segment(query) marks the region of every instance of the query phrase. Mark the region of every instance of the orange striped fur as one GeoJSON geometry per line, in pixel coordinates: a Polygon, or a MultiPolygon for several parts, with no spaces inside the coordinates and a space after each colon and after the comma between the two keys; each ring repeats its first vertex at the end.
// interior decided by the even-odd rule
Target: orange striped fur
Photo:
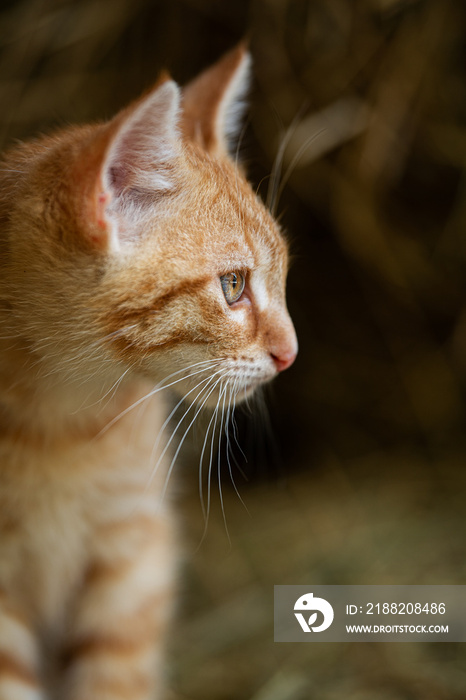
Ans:
{"type": "Polygon", "coordinates": [[[108,123],[70,129],[15,148],[3,158],[0,175],[0,700],[41,700],[53,692],[65,700],[146,700],[163,696],[163,642],[173,606],[177,545],[176,525],[165,492],[172,467],[171,437],[162,433],[168,413],[165,402],[170,390],[192,402],[190,418],[204,405],[222,406],[245,396],[292,363],[298,346],[285,303],[287,247],[278,227],[236,167],[229,151],[247,81],[249,56],[240,46],[182,90],[167,77],[108,123]],[[232,272],[244,287],[232,302],[222,283],[232,272]]]}

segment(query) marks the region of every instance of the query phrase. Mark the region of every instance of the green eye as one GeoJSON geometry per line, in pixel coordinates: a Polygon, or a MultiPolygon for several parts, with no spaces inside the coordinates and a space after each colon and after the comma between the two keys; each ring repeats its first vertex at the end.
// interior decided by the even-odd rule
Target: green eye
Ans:
{"type": "Polygon", "coordinates": [[[220,277],[223,293],[228,304],[232,304],[239,300],[244,290],[245,284],[245,279],[243,274],[237,271],[228,273],[220,277]]]}

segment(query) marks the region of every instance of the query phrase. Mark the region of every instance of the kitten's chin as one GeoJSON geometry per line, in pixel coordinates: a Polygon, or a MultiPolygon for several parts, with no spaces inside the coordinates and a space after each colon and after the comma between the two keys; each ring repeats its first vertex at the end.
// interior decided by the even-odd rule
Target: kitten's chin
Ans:
{"type": "Polygon", "coordinates": [[[214,409],[218,406],[221,410],[225,404],[225,409],[232,404],[237,405],[254,396],[258,389],[266,384],[269,380],[263,380],[246,383],[242,383],[240,386],[234,386],[228,387],[223,391],[219,389],[214,390],[205,401],[200,400],[195,402],[203,405],[203,408],[214,409]]]}

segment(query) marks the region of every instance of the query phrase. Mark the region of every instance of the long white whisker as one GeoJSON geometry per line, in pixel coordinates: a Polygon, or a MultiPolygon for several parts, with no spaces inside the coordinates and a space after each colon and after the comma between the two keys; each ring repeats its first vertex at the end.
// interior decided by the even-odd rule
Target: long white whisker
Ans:
{"type": "Polygon", "coordinates": [[[151,461],[164,430],[176,411],[189,395],[199,387],[207,382],[207,386],[204,386],[184,413],[180,420],[178,422],[157,461],[148,483],[150,484],[160,463],[165,455],[178,429],[196,401],[199,397],[207,388],[217,375],[222,373],[222,368],[212,375],[203,379],[180,400],[165,421],[156,439],[151,455],[151,461]]]}
{"type": "MultiPolygon", "coordinates": [[[[237,389],[237,385],[239,382],[235,383],[235,391],[231,421],[233,428],[233,432],[236,446],[237,446],[243,458],[246,463],[248,462],[245,452],[243,451],[239,442],[237,424],[235,415],[236,405],[236,399],[240,389],[237,389]]],[[[235,455],[232,446],[231,448],[231,455],[237,468],[242,476],[247,482],[248,478],[235,455]]]]}
{"type": "Polygon", "coordinates": [[[184,380],[186,380],[217,365],[219,361],[215,360],[196,363],[188,368],[184,368],[173,373],[160,382],[156,387],[125,409],[108,423],[99,433],[96,437],[99,437],[111,428],[115,423],[126,415],[136,407],[157,393],[174,385],[184,380]],[[162,383],[182,372],[202,364],[207,365],[200,369],[185,376],[183,376],[168,384],[165,385],[162,383]],[[212,363],[208,366],[207,362],[212,363]]]}
{"type": "Polygon", "coordinates": [[[225,414],[225,403],[228,385],[226,384],[225,389],[223,396],[223,401],[221,419],[219,431],[219,437],[217,457],[217,473],[218,479],[219,495],[221,507],[225,530],[230,545],[231,547],[231,540],[227,526],[223,495],[221,483],[221,447],[225,414]]]}
{"type": "Polygon", "coordinates": [[[211,481],[213,461],[213,448],[220,402],[222,400],[223,394],[226,388],[225,386],[221,386],[217,403],[214,413],[215,418],[211,441],[211,445],[207,478],[207,504],[204,531],[199,544],[200,547],[205,538],[207,531],[210,513],[211,501],[211,481]]]}
{"type": "Polygon", "coordinates": [[[276,195],[276,200],[274,204],[274,211],[276,211],[277,206],[284,189],[294,169],[301,158],[307,149],[320,135],[326,131],[325,129],[321,129],[306,140],[301,146],[297,152],[292,159],[290,164],[284,174],[276,195]]]}
{"type": "MultiPolygon", "coordinates": [[[[185,439],[196,419],[209,397],[213,392],[218,383],[223,380],[220,377],[215,383],[203,400],[199,406],[193,418],[185,431],[172,459],[168,470],[161,496],[161,501],[163,501],[168,485],[171,474],[175,463],[177,458],[185,439]]],[[[187,409],[190,410],[191,406],[187,409]]],[[[203,391],[206,389],[204,387],[203,391]]]]}
{"type": "Polygon", "coordinates": [[[249,511],[240,494],[235,481],[233,474],[230,456],[231,455],[237,464],[236,460],[233,454],[230,438],[229,429],[229,424],[233,417],[235,406],[237,392],[236,389],[238,380],[236,380],[230,391],[229,406],[226,421],[225,429],[226,433],[227,445],[226,455],[230,478],[235,491],[240,501],[248,514],[250,515],[249,511]]]}
{"type": "MultiPolygon", "coordinates": [[[[233,434],[236,445],[241,453],[246,463],[248,462],[246,455],[241,447],[241,446],[238,439],[238,431],[237,426],[236,419],[234,415],[234,411],[233,410],[232,418],[233,434]]],[[[239,390],[237,390],[235,394],[235,408],[236,406],[236,398],[239,392],[239,390]]]]}
{"type": "MultiPolygon", "coordinates": [[[[212,424],[216,416],[216,408],[212,413],[205,435],[203,445],[201,452],[199,463],[199,492],[201,504],[204,520],[206,520],[207,514],[206,508],[204,504],[203,484],[202,479],[203,472],[202,468],[204,456],[206,449],[208,438],[212,424]]],[[[215,432],[215,425],[214,430],[215,432]]],[[[218,409],[218,403],[217,406],[218,409]]]]}
{"type": "Polygon", "coordinates": [[[108,390],[104,395],[92,403],[86,405],[85,401],[77,410],[72,413],[75,414],[82,410],[92,407],[104,401],[105,398],[111,394],[108,402],[103,406],[101,410],[103,410],[108,403],[113,397],[124,378],[131,370],[134,366],[134,362],[131,366],[126,369],[108,390]]]}
{"type": "Polygon", "coordinates": [[[268,208],[272,214],[275,214],[277,201],[277,195],[279,184],[281,171],[283,163],[285,151],[295,130],[304,110],[304,104],[295,116],[287,129],[278,149],[272,168],[266,202],[268,208]]]}

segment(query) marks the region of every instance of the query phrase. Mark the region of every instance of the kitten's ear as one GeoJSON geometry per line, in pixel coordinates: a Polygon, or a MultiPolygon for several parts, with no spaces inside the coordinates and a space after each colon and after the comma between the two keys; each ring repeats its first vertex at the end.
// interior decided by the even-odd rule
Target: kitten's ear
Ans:
{"type": "Polygon", "coordinates": [[[198,143],[209,152],[225,155],[231,152],[238,137],[245,106],[245,96],[249,86],[251,58],[244,44],[240,44],[200,75],[183,89],[183,109],[182,126],[184,134],[188,139],[198,143]]]}
{"type": "Polygon", "coordinates": [[[88,237],[94,246],[104,250],[118,250],[120,246],[135,237],[135,227],[130,225],[138,220],[138,212],[175,189],[173,166],[178,154],[179,138],[177,125],[180,99],[180,90],[174,82],[165,78],[154,89],[118,115],[102,129],[92,145],[92,151],[88,155],[92,162],[98,160],[98,166],[90,169],[94,172],[91,186],[86,188],[86,222],[89,226],[88,237]]]}

